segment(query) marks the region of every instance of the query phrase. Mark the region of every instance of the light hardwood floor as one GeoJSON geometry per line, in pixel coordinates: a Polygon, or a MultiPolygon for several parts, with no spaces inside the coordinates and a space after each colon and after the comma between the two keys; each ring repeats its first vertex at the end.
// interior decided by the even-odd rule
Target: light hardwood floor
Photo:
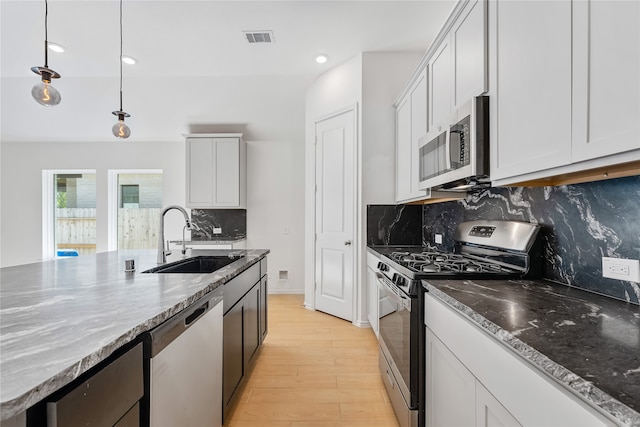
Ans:
{"type": "Polygon", "coordinates": [[[268,336],[259,352],[252,370],[239,390],[240,394],[224,425],[228,427],[398,427],[397,423],[378,370],[378,354],[376,337],[370,328],[358,328],[348,322],[320,312],[314,312],[303,308],[303,295],[268,295],[268,336]]]}

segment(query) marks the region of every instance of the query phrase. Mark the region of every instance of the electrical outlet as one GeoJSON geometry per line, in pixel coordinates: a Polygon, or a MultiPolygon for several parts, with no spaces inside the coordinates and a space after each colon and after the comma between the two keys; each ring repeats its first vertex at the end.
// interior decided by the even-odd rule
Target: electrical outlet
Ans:
{"type": "Polygon", "coordinates": [[[604,257],[602,259],[602,272],[603,277],[611,278],[620,280],[636,282],[640,282],[640,260],[625,259],[604,257]]]}
{"type": "Polygon", "coordinates": [[[443,235],[441,234],[435,234],[435,243],[438,244],[442,244],[443,240],[443,235]]]}
{"type": "Polygon", "coordinates": [[[222,228],[213,228],[213,234],[222,234],[222,228]]]}

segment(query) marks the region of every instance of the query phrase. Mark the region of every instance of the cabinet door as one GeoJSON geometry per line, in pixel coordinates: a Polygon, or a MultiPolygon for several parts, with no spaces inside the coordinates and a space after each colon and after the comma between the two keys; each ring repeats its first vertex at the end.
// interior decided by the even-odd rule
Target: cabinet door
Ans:
{"type": "Polygon", "coordinates": [[[490,106],[491,126],[491,180],[506,178],[568,164],[571,160],[571,0],[545,1],[523,1],[497,0],[489,3],[490,39],[490,60],[492,101],[490,106]]]}
{"type": "Polygon", "coordinates": [[[214,182],[214,171],[213,167],[215,160],[215,147],[212,138],[188,138],[186,151],[187,161],[187,199],[186,203],[188,207],[209,207],[213,206],[214,182]]]}
{"type": "Polygon", "coordinates": [[[427,70],[425,67],[411,87],[406,97],[400,104],[396,113],[396,199],[398,203],[425,198],[426,192],[418,188],[419,180],[419,159],[418,154],[420,138],[426,134],[427,130],[427,70]]]}
{"type": "Polygon", "coordinates": [[[411,137],[410,150],[408,154],[410,161],[410,193],[412,198],[421,197],[425,197],[426,191],[418,189],[419,181],[419,144],[420,140],[428,131],[428,111],[427,107],[428,101],[427,85],[428,87],[427,76],[427,69],[425,68],[420,74],[417,80],[412,87],[410,95],[411,105],[411,137]]]}
{"type": "Polygon", "coordinates": [[[378,335],[378,288],[377,281],[376,272],[370,268],[367,268],[367,303],[368,307],[367,318],[377,337],[378,335]]]}
{"type": "Polygon", "coordinates": [[[226,207],[240,205],[240,142],[238,138],[214,138],[215,145],[214,182],[214,206],[226,207]]]}
{"type": "Polygon", "coordinates": [[[268,295],[267,276],[265,275],[261,277],[260,288],[260,304],[259,308],[260,312],[260,343],[262,343],[266,337],[268,332],[268,315],[267,317],[268,309],[268,302],[267,293],[268,295]]]}
{"type": "Polygon", "coordinates": [[[428,107],[429,119],[428,127],[430,131],[434,128],[441,130],[446,125],[450,118],[452,110],[452,57],[449,37],[445,37],[429,62],[428,66],[429,70],[429,80],[428,95],[429,103],[428,107]]]}
{"type": "Polygon", "coordinates": [[[455,109],[464,104],[474,97],[483,94],[487,89],[487,61],[486,10],[486,2],[482,0],[471,0],[465,7],[451,31],[451,40],[453,47],[454,70],[453,83],[453,105],[455,109]]]}
{"type": "Polygon", "coordinates": [[[426,384],[425,389],[426,403],[425,414],[427,427],[454,426],[475,426],[475,377],[435,335],[430,329],[426,327],[426,384]]]}
{"type": "Polygon", "coordinates": [[[259,307],[260,303],[260,281],[243,297],[244,313],[244,330],[244,365],[246,370],[256,351],[259,345],[260,341],[259,307]]]}
{"type": "Polygon", "coordinates": [[[500,403],[480,382],[476,380],[476,427],[521,427],[521,424],[500,403]]]}
{"type": "Polygon", "coordinates": [[[240,301],[224,315],[223,322],[223,416],[226,417],[229,405],[232,400],[235,391],[244,374],[243,353],[243,305],[240,301]]]}
{"type": "Polygon", "coordinates": [[[410,96],[407,96],[397,108],[396,113],[396,201],[400,202],[404,200],[410,199],[411,183],[411,107],[410,96]]]}
{"type": "Polygon", "coordinates": [[[640,148],[640,77],[640,1],[602,1],[586,0],[573,3],[573,62],[573,144],[572,161],[580,161],[640,148]]]}

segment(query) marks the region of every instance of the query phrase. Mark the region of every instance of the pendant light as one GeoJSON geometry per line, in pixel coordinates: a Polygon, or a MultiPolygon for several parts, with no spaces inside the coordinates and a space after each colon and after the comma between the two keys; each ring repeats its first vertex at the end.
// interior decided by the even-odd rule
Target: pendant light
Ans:
{"type": "Polygon", "coordinates": [[[54,106],[60,103],[61,99],[60,93],[50,84],[52,79],[59,78],[62,76],[61,75],[48,67],[48,29],[47,25],[48,17],[48,2],[45,0],[45,39],[44,44],[45,56],[44,67],[35,66],[30,69],[41,76],[42,82],[33,86],[31,93],[34,99],[40,104],[46,106],[54,106]]]}
{"type": "Polygon", "coordinates": [[[112,126],[112,131],[113,135],[119,138],[125,139],[129,137],[131,133],[130,128],[124,123],[125,117],[130,117],[130,115],[123,110],[122,104],[122,57],[123,59],[122,50],[123,45],[122,14],[122,0],[120,0],[120,62],[120,110],[111,112],[118,117],[118,122],[112,126]]]}

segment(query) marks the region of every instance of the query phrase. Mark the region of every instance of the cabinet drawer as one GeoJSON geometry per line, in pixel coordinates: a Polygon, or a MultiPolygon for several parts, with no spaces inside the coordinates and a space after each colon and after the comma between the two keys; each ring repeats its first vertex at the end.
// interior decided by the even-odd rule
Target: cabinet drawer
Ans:
{"type": "Polygon", "coordinates": [[[94,425],[114,425],[137,404],[144,394],[143,369],[143,351],[142,342],[56,401],[47,402],[47,427],[68,427],[94,425]]]}
{"type": "Polygon", "coordinates": [[[230,281],[224,284],[224,297],[223,302],[225,314],[260,280],[260,263],[256,263],[248,269],[230,281]]]}

